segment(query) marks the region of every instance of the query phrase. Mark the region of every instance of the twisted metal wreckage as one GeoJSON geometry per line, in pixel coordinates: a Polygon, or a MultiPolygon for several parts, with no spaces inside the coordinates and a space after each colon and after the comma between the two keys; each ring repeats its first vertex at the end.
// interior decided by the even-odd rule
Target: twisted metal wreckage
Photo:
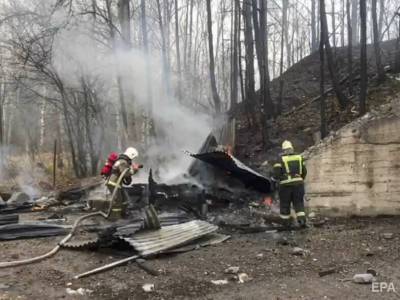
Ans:
{"type": "MultiPolygon", "coordinates": [[[[134,251],[134,255],[112,263],[75,276],[79,278],[100,272],[134,260],[140,265],[141,259],[164,253],[177,253],[193,250],[199,247],[220,243],[228,239],[229,235],[217,233],[219,227],[206,221],[208,213],[217,212],[222,208],[242,207],[255,199],[260,199],[272,193],[273,188],[270,180],[245,165],[218,145],[214,136],[210,135],[205,141],[198,154],[187,153],[197,159],[191,165],[186,176],[187,181],[183,183],[170,185],[156,182],[150,169],[148,184],[137,184],[124,188],[129,196],[131,217],[125,220],[121,220],[100,226],[80,225],[84,220],[95,217],[101,217],[108,221],[113,203],[118,189],[115,189],[106,205],[106,208],[78,217],[72,226],[67,226],[44,223],[18,223],[18,215],[9,214],[18,210],[12,207],[0,207],[0,240],[4,240],[61,235],[66,235],[51,251],[37,257],[16,261],[0,262],[0,268],[13,267],[37,262],[55,255],[62,248],[79,249],[106,246],[123,241],[132,247],[134,251]],[[139,214],[140,208],[151,203],[161,213],[156,223],[149,220],[152,216],[139,214]],[[81,241],[71,241],[80,226],[87,231],[97,233],[94,238],[81,241]],[[153,224],[160,224],[160,228],[154,228],[153,224]]],[[[59,194],[59,198],[71,196],[80,199],[85,195],[84,191],[78,189],[66,195],[59,194]]],[[[119,177],[119,185],[125,173],[119,177]]],[[[21,207],[26,211],[27,207],[24,203],[21,207]]]]}

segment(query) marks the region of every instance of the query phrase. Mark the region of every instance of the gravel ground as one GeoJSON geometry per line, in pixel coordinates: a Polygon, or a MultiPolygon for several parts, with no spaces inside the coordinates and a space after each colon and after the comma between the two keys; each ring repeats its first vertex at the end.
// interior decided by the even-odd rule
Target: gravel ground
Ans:
{"type": "MultiPolygon", "coordinates": [[[[330,220],[322,227],[282,234],[272,233],[242,234],[233,232],[231,239],[221,244],[181,254],[159,256],[148,260],[146,264],[160,271],[160,275],[155,277],[146,273],[135,264],[126,265],[103,273],[75,281],[72,276],[121,258],[121,252],[105,251],[80,251],[62,250],[55,256],[37,264],[8,269],[0,269],[0,299],[254,299],[398,299],[400,295],[400,218],[372,218],[370,219],[350,219],[330,220]],[[384,290],[380,293],[373,292],[371,284],[355,284],[351,280],[354,274],[365,273],[370,268],[377,272],[377,283],[375,289],[379,289],[379,283],[394,284],[389,291],[384,290]],[[239,273],[247,273],[248,281],[240,284],[235,275],[225,274],[224,270],[231,266],[239,267],[239,273]],[[75,290],[82,288],[87,294],[72,296],[67,293],[67,288],[75,290]],[[154,284],[155,290],[149,293],[143,291],[142,284],[154,284]],[[335,268],[335,273],[320,277],[318,272],[335,268]],[[301,256],[292,253],[294,247],[300,247],[305,251],[301,256]],[[214,285],[212,280],[229,280],[226,285],[214,285]],[[392,238],[384,237],[383,233],[393,233],[392,238]]],[[[61,237],[1,242],[0,261],[21,259],[44,253],[52,248],[61,237]]]]}

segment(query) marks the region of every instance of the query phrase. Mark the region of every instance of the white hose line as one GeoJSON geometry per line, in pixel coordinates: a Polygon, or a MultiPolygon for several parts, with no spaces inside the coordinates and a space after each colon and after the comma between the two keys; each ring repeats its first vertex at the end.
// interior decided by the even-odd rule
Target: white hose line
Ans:
{"type": "Polygon", "coordinates": [[[75,221],[73,226],[69,234],[65,237],[50,251],[42,255],[28,259],[21,260],[15,261],[4,262],[0,262],[0,268],[14,267],[29,264],[35,263],[50,257],[56,254],[64,244],[68,242],[73,236],[80,222],[90,217],[97,216],[101,216],[106,219],[110,216],[112,209],[113,202],[117,192],[117,190],[121,188],[120,184],[122,180],[126,173],[130,169],[125,169],[122,173],[118,179],[111,198],[109,207],[107,213],[105,213],[102,211],[95,212],[82,216],[75,221]]]}

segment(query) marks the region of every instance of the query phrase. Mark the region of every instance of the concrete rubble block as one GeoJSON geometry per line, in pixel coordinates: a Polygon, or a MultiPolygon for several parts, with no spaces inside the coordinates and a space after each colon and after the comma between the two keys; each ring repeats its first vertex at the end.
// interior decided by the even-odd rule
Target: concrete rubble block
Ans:
{"type": "Polygon", "coordinates": [[[376,279],[373,275],[369,273],[364,273],[366,274],[357,274],[353,276],[353,281],[354,283],[363,284],[368,284],[374,282],[376,279]]]}
{"type": "Polygon", "coordinates": [[[238,273],[238,282],[240,283],[244,283],[250,281],[251,279],[248,274],[244,273],[240,273],[239,275],[238,273]]]}
{"type": "Polygon", "coordinates": [[[27,194],[23,192],[14,192],[11,197],[7,202],[8,205],[11,206],[19,206],[23,205],[27,203],[31,203],[32,201],[31,197],[27,194]]]}
{"type": "Polygon", "coordinates": [[[211,280],[211,283],[215,285],[224,285],[228,284],[228,280],[226,279],[222,279],[224,280],[211,280]]]}
{"type": "Polygon", "coordinates": [[[308,253],[309,251],[299,247],[295,247],[291,250],[291,254],[294,255],[298,256],[302,256],[308,253]]]}
{"type": "Polygon", "coordinates": [[[155,285],[153,284],[144,284],[142,287],[143,291],[145,291],[147,293],[154,292],[155,290],[155,285]]]}
{"type": "Polygon", "coordinates": [[[66,288],[66,293],[71,296],[85,296],[89,295],[93,293],[93,291],[89,289],[79,288],[76,290],[70,288],[66,288]]]}

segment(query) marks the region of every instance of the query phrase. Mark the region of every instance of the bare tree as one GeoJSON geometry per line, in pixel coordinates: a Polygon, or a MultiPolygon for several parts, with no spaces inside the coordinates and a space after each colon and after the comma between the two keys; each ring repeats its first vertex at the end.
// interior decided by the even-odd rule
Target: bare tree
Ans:
{"type": "Polygon", "coordinates": [[[372,0],[372,12],[371,10],[373,25],[373,32],[374,48],[375,56],[377,71],[377,76],[378,82],[383,82],[385,79],[385,72],[383,66],[381,57],[382,53],[381,54],[380,39],[377,16],[377,0],[372,0]]]}
{"type": "MultiPolygon", "coordinates": [[[[327,134],[326,113],[325,92],[324,88],[325,80],[325,61],[324,44],[324,40],[325,39],[321,38],[319,47],[320,65],[320,127],[321,139],[323,139],[327,134]]],[[[321,22],[321,37],[323,37],[325,31],[323,28],[325,23],[321,22]]],[[[322,18],[319,19],[322,20],[322,18]]]]}
{"type": "Polygon", "coordinates": [[[316,15],[317,17],[316,6],[316,0],[311,0],[311,51],[315,51],[316,50],[318,46],[317,39],[317,20],[316,15]]]}
{"type": "Polygon", "coordinates": [[[181,72],[181,57],[180,52],[179,23],[178,6],[178,2],[179,1],[175,0],[175,27],[175,32],[176,50],[177,70],[178,75],[177,94],[179,100],[181,100],[182,95],[181,88],[182,77],[181,72]]]}
{"type": "Polygon", "coordinates": [[[358,25],[358,0],[350,0],[352,1],[351,9],[352,9],[351,14],[351,18],[352,36],[352,44],[355,46],[359,44],[358,25]]]}
{"type": "Polygon", "coordinates": [[[207,19],[208,37],[209,59],[209,72],[211,88],[213,98],[214,102],[214,106],[216,113],[220,113],[221,111],[221,100],[217,90],[216,80],[215,73],[214,49],[213,45],[212,22],[211,0],[207,0],[206,2],[207,8],[207,19]]]}
{"type": "Polygon", "coordinates": [[[350,11],[351,13],[350,6],[350,0],[346,0],[347,16],[347,32],[348,36],[347,57],[347,64],[349,80],[348,81],[348,86],[349,94],[352,95],[353,93],[353,47],[352,40],[353,42],[352,27],[351,16],[350,11]]]}
{"type": "Polygon", "coordinates": [[[238,55],[239,55],[238,50],[239,46],[239,39],[240,31],[239,27],[240,9],[240,4],[238,0],[232,0],[233,8],[232,12],[233,16],[233,25],[231,29],[232,31],[232,42],[231,40],[232,46],[232,58],[231,63],[232,61],[231,84],[231,108],[235,108],[238,102],[238,85],[239,59],[238,55]]]}
{"type": "Polygon", "coordinates": [[[368,83],[367,66],[367,19],[366,4],[366,0],[360,0],[360,24],[361,32],[360,30],[361,38],[361,42],[360,40],[361,45],[360,66],[360,78],[361,76],[360,85],[359,105],[360,107],[360,115],[364,115],[366,112],[366,107],[367,87],[368,83]]]}
{"type": "Polygon", "coordinates": [[[341,108],[344,109],[347,105],[347,100],[344,94],[340,85],[340,82],[337,76],[336,65],[333,55],[329,40],[327,25],[327,21],[325,9],[325,0],[320,0],[320,11],[321,25],[324,24],[321,27],[321,39],[324,43],[328,66],[329,71],[334,90],[339,102],[341,108]]]}

